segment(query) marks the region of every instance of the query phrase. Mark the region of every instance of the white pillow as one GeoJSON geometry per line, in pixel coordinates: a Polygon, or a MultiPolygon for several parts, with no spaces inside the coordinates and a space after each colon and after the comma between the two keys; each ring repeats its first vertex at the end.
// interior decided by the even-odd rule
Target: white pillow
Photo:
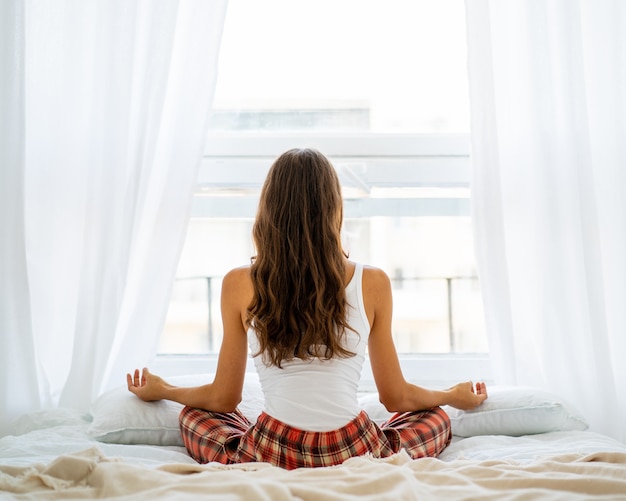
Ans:
{"type": "Polygon", "coordinates": [[[501,435],[518,436],[544,433],[554,431],[564,431],[583,430],[587,429],[588,425],[584,418],[562,399],[552,393],[534,388],[526,387],[517,387],[495,386],[488,388],[489,397],[478,407],[469,411],[463,411],[446,406],[445,409],[450,417],[453,435],[464,437],[479,435],[501,435]]]}
{"type": "MultiPolygon", "coordinates": [[[[495,386],[489,388],[489,399],[472,411],[462,411],[449,407],[444,407],[451,419],[453,435],[464,437],[479,435],[504,435],[517,436],[557,431],[583,430],[588,427],[586,421],[565,402],[554,394],[534,388],[495,386]]],[[[91,410],[93,420],[89,430],[90,435],[100,441],[109,443],[183,446],[177,418],[183,406],[170,401],[144,402],[129,392],[125,386],[103,394],[93,404],[91,410]]],[[[242,403],[238,407],[251,422],[255,422],[263,407],[264,399],[257,373],[248,373],[245,378],[242,403]]],[[[377,392],[359,396],[359,403],[373,421],[380,425],[392,416],[379,401],[377,392]]],[[[167,377],[168,382],[180,386],[193,386],[212,382],[214,374],[167,377]]]]}
{"type": "MultiPolygon", "coordinates": [[[[110,391],[98,397],[91,407],[92,422],[89,428],[89,435],[99,441],[109,443],[183,446],[179,425],[178,417],[183,405],[165,400],[146,403],[128,391],[127,387],[123,386],[110,391]]],[[[254,423],[262,410],[264,399],[257,373],[248,373],[245,377],[242,401],[238,408],[249,419],[254,423]]],[[[168,382],[177,386],[194,386],[213,382],[214,374],[203,374],[166,378],[168,382]]]]}

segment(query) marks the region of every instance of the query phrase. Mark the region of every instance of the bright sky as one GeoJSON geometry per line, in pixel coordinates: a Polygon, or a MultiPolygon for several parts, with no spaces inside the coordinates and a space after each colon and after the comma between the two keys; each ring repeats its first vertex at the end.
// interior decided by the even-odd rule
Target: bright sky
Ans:
{"type": "Polygon", "coordinates": [[[278,100],[282,103],[322,103],[343,100],[371,107],[373,129],[383,132],[467,132],[469,119],[467,87],[464,4],[462,0],[230,0],[222,45],[215,107],[232,107],[234,102],[248,107],[267,106],[268,100],[278,100]]]}

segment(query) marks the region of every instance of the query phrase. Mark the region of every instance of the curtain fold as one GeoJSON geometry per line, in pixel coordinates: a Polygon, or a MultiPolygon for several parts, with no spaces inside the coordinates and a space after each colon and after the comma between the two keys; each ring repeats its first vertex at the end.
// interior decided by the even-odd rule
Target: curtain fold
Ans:
{"type": "Polygon", "coordinates": [[[3,205],[12,216],[2,220],[2,265],[10,271],[2,286],[1,357],[10,359],[27,377],[3,374],[3,391],[34,396],[22,406],[8,396],[2,402],[0,433],[9,431],[9,421],[25,411],[59,405],[86,410],[93,399],[107,389],[124,383],[125,372],[147,363],[155,353],[190,212],[192,194],[202,154],[214,88],[226,0],[94,1],[48,1],[2,2],[2,9],[18,9],[21,16],[2,16],[2,38],[21,44],[21,52],[4,45],[1,56],[11,64],[9,73],[17,85],[0,87],[0,103],[3,107],[2,132],[10,127],[13,137],[1,137],[10,147],[0,151],[3,176],[11,182],[0,187],[3,205]]]}
{"type": "Polygon", "coordinates": [[[626,366],[620,359],[626,351],[626,311],[621,305],[626,297],[626,203],[623,198],[626,188],[626,50],[626,4],[613,0],[565,1],[466,1],[471,114],[473,181],[472,190],[477,259],[483,292],[490,349],[497,382],[509,384],[528,384],[556,391],[580,409],[595,429],[626,442],[626,393],[626,366]]]}
{"type": "Polygon", "coordinates": [[[20,2],[0,2],[0,103],[0,229],[0,335],[0,403],[2,407],[0,414],[0,436],[4,430],[2,416],[12,417],[28,410],[38,407],[40,403],[34,346],[31,335],[32,331],[26,263],[26,247],[24,199],[25,183],[23,167],[25,156],[24,131],[24,73],[24,5],[20,2]],[[7,415],[10,403],[12,415],[7,415]],[[22,335],[9,335],[14,332],[22,335]]]}

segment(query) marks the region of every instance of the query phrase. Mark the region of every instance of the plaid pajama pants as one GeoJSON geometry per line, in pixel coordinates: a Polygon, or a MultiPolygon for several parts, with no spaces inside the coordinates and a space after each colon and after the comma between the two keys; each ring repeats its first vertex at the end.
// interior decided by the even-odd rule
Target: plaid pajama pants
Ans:
{"type": "Polygon", "coordinates": [[[404,448],[412,458],[436,457],[449,445],[451,438],[450,419],[440,407],[418,412],[397,413],[380,426],[371,421],[364,410],[352,421],[340,429],[326,432],[311,432],[291,427],[263,412],[254,425],[238,410],[232,413],[217,413],[186,407],[180,413],[180,425],[183,441],[190,455],[199,463],[216,462],[227,464],[250,462],[266,462],[287,469],[338,465],[349,458],[370,453],[377,458],[387,457],[404,448]]]}

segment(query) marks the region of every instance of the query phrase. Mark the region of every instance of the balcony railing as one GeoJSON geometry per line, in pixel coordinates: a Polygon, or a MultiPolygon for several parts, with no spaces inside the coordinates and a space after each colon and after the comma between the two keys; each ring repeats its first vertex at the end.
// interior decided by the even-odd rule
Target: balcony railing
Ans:
{"type": "MultiPolygon", "coordinates": [[[[203,348],[199,351],[217,352],[222,335],[219,308],[219,299],[222,276],[193,276],[176,278],[176,283],[181,285],[186,282],[194,282],[196,285],[174,292],[172,302],[200,305],[194,311],[194,323],[196,331],[205,331],[198,334],[205,340],[201,342],[203,348]]],[[[432,294],[418,288],[424,286],[426,282],[440,285],[435,287],[438,321],[446,324],[449,352],[454,353],[459,351],[458,331],[456,327],[458,314],[455,310],[455,286],[463,282],[468,283],[478,291],[478,278],[474,276],[413,277],[396,276],[391,278],[394,296],[394,300],[402,296],[411,300],[432,294]],[[444,310],[441,306],[441,300],[445,306],[444,310]]],[[[175,329],[173,320],[171,328],[175,329]]]]}

